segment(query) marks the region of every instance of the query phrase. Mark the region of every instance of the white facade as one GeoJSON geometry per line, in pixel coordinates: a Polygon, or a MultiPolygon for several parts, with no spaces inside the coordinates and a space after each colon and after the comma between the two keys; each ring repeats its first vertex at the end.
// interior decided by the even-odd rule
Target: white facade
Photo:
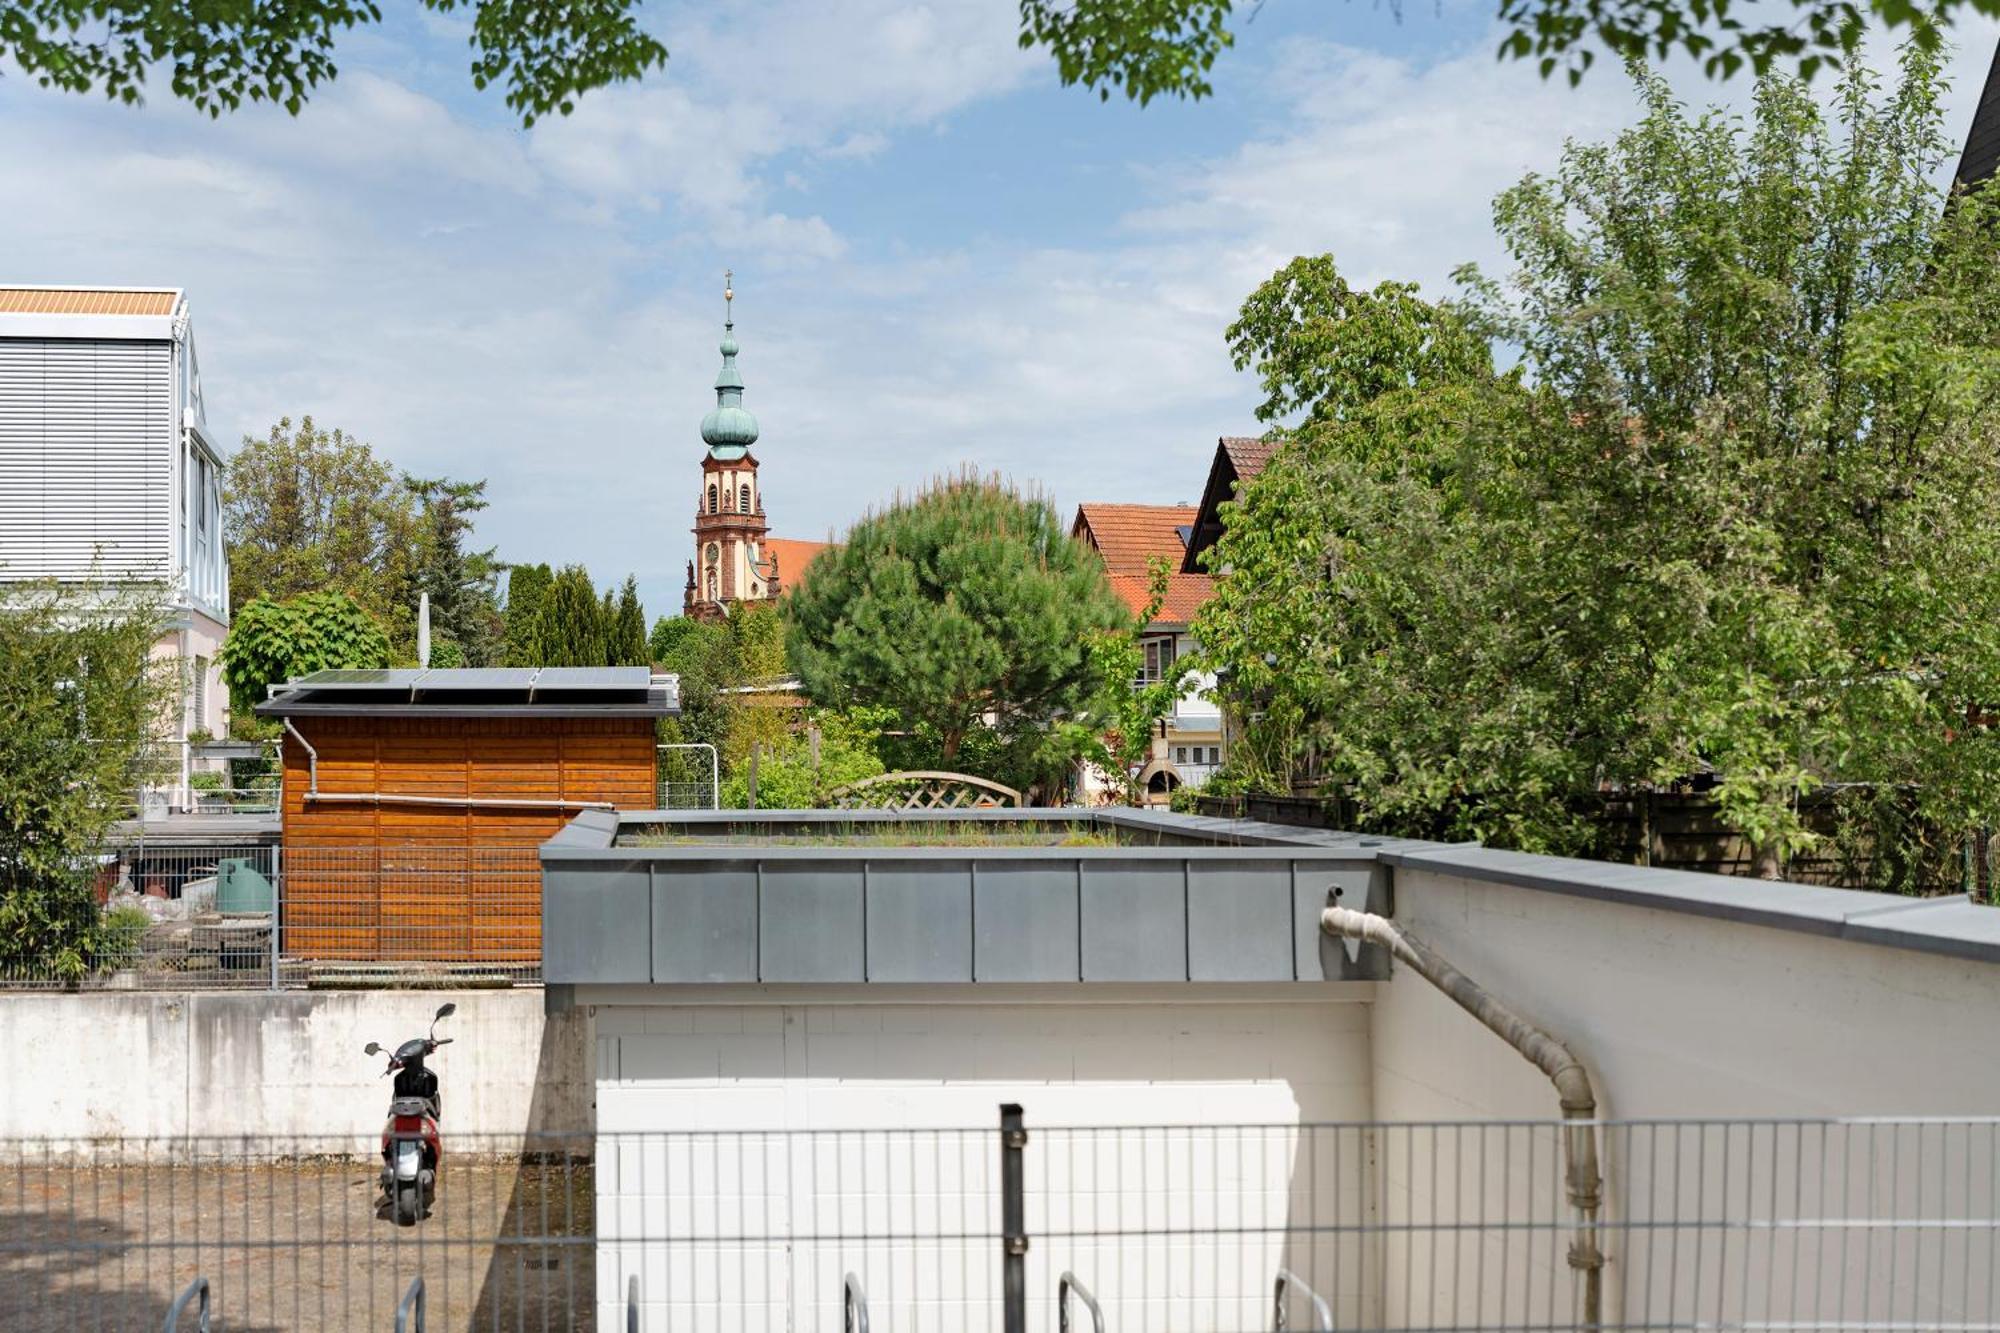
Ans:
{"type": "MultiPolygon", "coordinates": [[[[1150,806],[1166,807],[1175,788],[1199,789],[1221,766],[1223,755],[1223,721],[1212,672],[1198,672],[1188,676],[1181,695],[1156,736],[1138,774],[1150,806]]],[[[1195,655],[1199,648],[1191,633],[1169,629],[1141,636],[1144,663],[1137,687],[1160,679],[1173,663],[1195,655]]],[[[1123,799],[1120,784],[1093,764],[1084,764],[1079,772],[1078,797],[1086,805],[1117,803],[1123,799]]]]}
{"type": "MultiPolygon", "coordinates": [[[[1034,1179],[1086,1171],[1102,1223],[1149,1206],[1164,1225],[1169,1197],[1190,1198],[1222,1172],[1261,1172],[1277,1183],[1254,1206],[1278,1219],[1289,1197],[1298,1137],[1275,1135],[1242,1154],[1224,1126],[1294,1126],[1364,1119],[1369,1108],[1366,982],[1324,987],[1010,987],[1006,1000],[968,997],[964,988],[920,988],[891,1000],[865,985],[706,1004],[599,1005],[596,1016],[600,1323],[622,1328],[628,1280],[639,1278],[642,1329],[840,1331],[840,1282],[852,1271],[867,1290],[877,1327],[976,1328],[991,1324],[998,1296],[990,1243],[960,1239],[987,1228],[995,1108],[1012,1100],[1028,1107],[1039,1157],[1034,1179]],[[1180,1125],[1171,1152],[1159,1138],[1157,1172],[1134,1171],[1111,1186],[1133,1144],[1052,1127],[1180,1125]],[[874,1230],[922,1235],[906,1245],[856,1244],[835,1235],[874,1230]],[[1220,1156],[1201,1129],[1222,1129],[1220,1156]]],[[[1120,1282],[1104,1256],[1050,1238],[1029,1248],[1030,1327],[1055,1328],[1050,1296],[1064,1267],[1093,1272],[1113,1328],[1187,1326],[1164,1308],[1201,1301],[1203,1328],[1264,1328],[1272,1273],[1287,1260],[1282,1228],[1249,1239],[1237,1233],[1239,1192],[1204,1216],[1226,1230],[1202,1240],[1158,1241],[1121,1256],[1132,1280],[1120,1282]]],[[[1074,1197],[1038,1208],[1033,1223],[1045,1233],[1083,1202],[1074,1197]]]]}
{"type": "Polygon", "coordinates": [[[190,732],[226,733],[227,713],[218,653],[229,623],[228,567],[222,532],[221,451],[206,425],[201,379],[185,295],[176,289],[0,287],[0,579],[154,583],[165,589],[162,632],[154,657],[182,663],[182,710],[172,741],[182,746],[190,732]]]}

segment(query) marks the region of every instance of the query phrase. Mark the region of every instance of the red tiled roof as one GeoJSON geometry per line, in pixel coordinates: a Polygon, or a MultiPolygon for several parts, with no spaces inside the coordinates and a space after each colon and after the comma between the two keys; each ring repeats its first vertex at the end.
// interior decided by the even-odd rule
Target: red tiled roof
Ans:
{"type": "MultiPolygon", "coordinates": [[[[1189,574],[1170,571],[1167,594],[1152,623],[1166,625],[1187,625],[1212,593],[1212,578],[1205,574],[1189,574]]],[[[1143,613],[1150,599],[1151,585],[1148,575],[1107,574],[1108,583],[1135,615],[1143,613]]]]}
{"type": "Polygon", "coordinates": [[[765,537],[759,541],[759,554],[766,556],[776,556],[778,560],[777,571],[782,588],[790,588],[798,586],[814,556],[835,543],[771,537],[765,537]]]}
{"type": "Polygon", "coordinates": [[[1150,598],[1149,560],[1155,556],[1165,559],[1170,571],[1167,595],[1153,623],[1186,625],[1212,592],[1212,580],[1207,574],[1179,572],[1185,546],[1180,530],[1195,522],[1196,507],[1113,504],[1086,504],[1080,506],[1071,533],[1090,543],[1103,559],[1111,587],[1136,615],[1144,611],[1150,598]]]}
{"type": "Polygon", "coordinates": [[[1279,447],[1280,441],[1252,437],[1221,437],[1219,443],[1230,459],[1239,481],[1246,481],[1260,473],[1279,447]]]}

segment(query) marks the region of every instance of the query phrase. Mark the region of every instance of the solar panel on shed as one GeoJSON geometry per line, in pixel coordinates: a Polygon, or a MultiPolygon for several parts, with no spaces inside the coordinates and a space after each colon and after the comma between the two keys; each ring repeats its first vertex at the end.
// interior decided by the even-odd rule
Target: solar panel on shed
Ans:
{"type": "Polygon", "coordinates": [[[552,691],[614,691],[618,690],[645,691],[651,683],[651,669],[644,667],[544,667],[534,683],[537,693],[552,691]]]}
{"type": "Polygon", "coordinates": [[[428,672],[420,669],[400,668],[396,669],[323,669],[288,682],[296,688],[337,689],[344,691],[406,691],[428,672]]]}
{"type": "Polygon", "coordinates": [[[500,667],[496,668],[460,668],[432,670],[418,687],[426,692],[525,692],[534,682],[537,672],[535,668],[500,667]]]}

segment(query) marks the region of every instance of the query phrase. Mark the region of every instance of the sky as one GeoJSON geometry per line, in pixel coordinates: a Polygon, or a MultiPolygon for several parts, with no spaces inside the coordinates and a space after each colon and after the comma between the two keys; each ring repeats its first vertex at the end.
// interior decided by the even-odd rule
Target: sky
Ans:
{"type": "MultiPolygon", "coordinates": [[[[880,504],[961,466],[1001,473],[1071,512],[1080,501],[1195,502],[1218,435],[1258,433],[1255,378],[1231,367],[1222,333],[1247,293],[1295,254],[1329,251],[1352,280],[1410,279],[1439,294],[1462,261],[1505,272],[1489,226],[1492,196],[1528,172],[1553,168],[1566,136],[1601,140],[1634,117],[1630,86],[1605,62],[1578,88],[1495,58],[1491,3],[1382,4],[1268,0],[1217,64],[1214,98],[1139,107],[1061,85],[1046,54],[1018,50],[1014,0],[734,0],[643,9],[672,58],[644,82],[587,94],[573,115],[521,130],[497,91],[472,89],[463,17],[392,5],[388,23],[343,38],[337,77],[295,118],[263,106],[209,120],[156,89],[142,108],[45,90],[0,70],[0,282],[179,285],[190,293],[210,428],[227,442],[306,414],[362,438],[402,470],[489,481],[477,537],[509,561],[583,562],[603,585],[636,573],[649,615],[678,612],[721,327],[723,270],[735,270],[737,330],[773,534],[823,540],[880,504]]],[[[1948,125],[1962,136],[2000,28],[1962,27],[1948,125]]],[[[1689,100],[1743,102],[1749,87],[1674,75],[1689,100]]]]}

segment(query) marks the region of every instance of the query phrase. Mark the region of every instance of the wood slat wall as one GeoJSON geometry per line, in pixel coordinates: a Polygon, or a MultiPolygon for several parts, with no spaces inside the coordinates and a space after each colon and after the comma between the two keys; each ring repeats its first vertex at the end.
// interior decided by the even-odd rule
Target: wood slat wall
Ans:
{"type": "MultiPolygon", "coordinates": [[[[520,965],[539,961],[541,912],[538,847],[575,813],[551,808],[465,807],[305,800],[311,777],[305,749],[290,741],[284,746],[283,833],[286,949],[311,958],[369,961],[421,960],[520,965]]],[[[647,808],[655,802],[655,730],[651,719],[527,718],[300,718],[293,721],[317,752],[321,792],[503,799],[602,801],[626,809],[647,808]]]]}

